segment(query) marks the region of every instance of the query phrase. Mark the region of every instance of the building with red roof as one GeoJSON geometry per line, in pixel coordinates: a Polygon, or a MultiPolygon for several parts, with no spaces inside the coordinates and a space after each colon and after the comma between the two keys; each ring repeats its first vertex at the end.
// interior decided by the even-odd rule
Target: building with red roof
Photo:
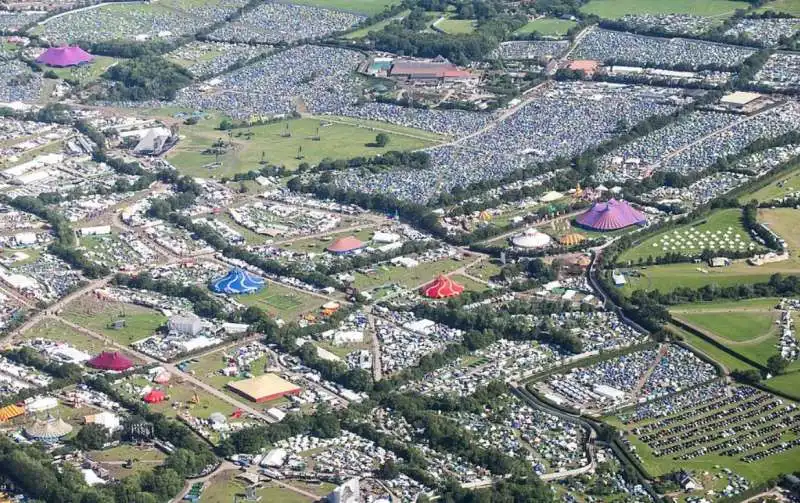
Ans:
{"type": "Polygon", "coordinates": [[[364,247],[365,244],[352,235],[347,237],[339,238],[326,248],[328,252],[336,254],[342,254],[351,253],[364,247]]]}
{"type": "Polygon", "coordinates": [[[128,358],[118,352],[102,352],[101,354],[88,361],[87,364],[90,367],[101,370],[124,371],[133,367],[133,362],[128,358]]]}
{"type": "Polygon", "coordinates": [[[438,58],[432,61],[421,61],[401,60],[393,62],[389,74],[390,77],[422,82],[427,81],[453,82],[460,81],[467,81],[477,78],[471,72],[459,69],[457,66],[443,58],[438,58]]]}
{"type": "Polygon", "coordinates": [[[65,67],[76,66],[92,62],[94,57],[79,47],[61,46],[63,47],[51,47],[44,51],[36,60],[36,62],[42,64],[53,67],[65,67]]]}
{"type": "Polygon", "coordinates": [[[646,218],[643,213],[633,208],[626,201],[618,201],[613,198],[606,202],[597,202],[588,210],[576,218],[576,222],[583,227],[594,230],[603,231],[609,231],[621,229],[634,225],[642,225],[646,224],[646,218]]]}
{"type": "Polygon", "coordinates": [[[463,286],[457,283],[450,278],[440,274],[436,279],[421,288],[421,294],[427,297],[436,299],[447,298],[459,295],[463,292],[464,288],[463,286]]]}
{"type": "Polygon", "coordinates": [[[166,396],[164,392],[156,389],[152,390],[143,397],[143,400],[147,403],[153,404],[154,403],[159,403],[165,400],[166,396]]]}

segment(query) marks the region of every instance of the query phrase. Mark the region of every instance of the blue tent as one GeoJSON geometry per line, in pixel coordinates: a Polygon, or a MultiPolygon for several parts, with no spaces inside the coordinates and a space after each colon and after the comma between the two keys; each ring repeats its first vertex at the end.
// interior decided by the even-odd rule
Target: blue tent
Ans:
{"type": "Polygon", "coordinates": [[[216,293],[237,294],[253,293],[262,289],[265,285],[264,279],[254,275],[240,268],[232,268],[226,275],[211,282],[210,289],[216,293]]]}

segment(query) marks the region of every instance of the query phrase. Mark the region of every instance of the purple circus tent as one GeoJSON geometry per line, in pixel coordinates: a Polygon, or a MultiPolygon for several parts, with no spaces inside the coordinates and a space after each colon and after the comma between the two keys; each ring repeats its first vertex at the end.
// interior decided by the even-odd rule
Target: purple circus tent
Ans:
{"type": "Polygon", "coordinates": [[[49,48],[37,58],[36,62],[42,64],[53,67],[63,67],[74,66],[92,61],[94,57],[79,47],[74,47],[64,46],[62,47],[53,47],[49,48]]]}
{"type": "Polygon", "coordinates": [[[596,202],[589,210],[577,217],[576,221],[580,225],[591,229],[604,231],[621,229],[635,224],[642,225],[646,223],[646,218],[644,214],[633,208],[625,201],[619,201],[611,199],[607,202],[596,202]]]}

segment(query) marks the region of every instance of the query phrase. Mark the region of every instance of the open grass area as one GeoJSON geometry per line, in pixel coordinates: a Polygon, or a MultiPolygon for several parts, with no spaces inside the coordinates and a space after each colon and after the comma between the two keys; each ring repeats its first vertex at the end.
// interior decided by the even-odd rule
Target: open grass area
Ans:
{"type": "MultiPolygon", "coordinates": [[[[200,503],[228,503],[235,500],[236,495],[242,495],[242,501],[245,489],[248,484],[240,479],[236,479],[237,472],[226,472],[211,479],[200,499],[200,503]]],[[[261,484],[261,488],[257,491],[257,495],[265,502],[296,503],[308,503],[315,500],[303,494],[278,485],[273,482],[266,482],[261,484]]],[[[335,486],[327,483],[315,484],[303,483],[289,480],[284,483],[321,497],[330,493],[335,486]]]]}
{"type": "Polygon", "coordinates": [[[464,286],[465,290],[466,291],[481,292],[489,288],[484,284],[476,281],[472,279],[459,274],[454,274],[451,278],[456,282],[464,286]]]}
{"type": "Polygon", "coordinates": [[[279,247],[306,253],[323,253],[328,246],[338,239],[350,236],[353,236],[365,243],[371,240],[374,230],[371,228],[365,228],[346,232],[338,233],[332,233],[329,235],[317,238],[304,238],[293,240],[289,242],[279,243],[279,247]]]}
{"type": "Polygon", "coordinates": [[[21,257],[9,264],[10,268],[18,267],[32,263],[39,259],[41,255],[41,250],[33,248],[15,249],[6,248],[0,251],[0,256],[5,259],[11,259],[16,253],[24,253],[28,257],[21,257]]]}
{"type": "MultiPolygon", "coordinates": [[[[800,166],[782,174],[768,178],[769,181],[753,192],[749,192],[742,195],[739,198],[740,203],[746,203],[754,199],[760,202],[770,201],[800,190],[800,166]]],[[[800,0],[796,1],[800,16],[800,0]]]]}
{"type": "Polygon", "coordinates": [[[416,130],[408,130],[404,135],[396,128],[387,133],[390,138],[388,145],[381,147],[373,145],[378,132],[371,127],[359,127],[354,124],[333,123],[323,119],[305,118],[242,129],[234,130],[230,139],[227,132],[218,130],[219,120],[204,120],[195,125],[181,127],[182,139],[168,155],[170,162],[183,173],[193,176],[210,177],[231,176],[236,173],[259,169],[262,158],[267,162],[293,168],[304,162],[314,165],[323,159],[348,159],[359,156],[376,156],[391,150],[405,151],[418,149],[433,145],[430,135],[416,134],[416,130]],[[232,144],[218,159],[216,155],[203,153],[219,139],[232,144]],[[288,123],[291,137],[282,136],[286,129],[288,123]],[[219,161],[221,166],[212,168],[204,167],[219,161]],[[249,140],[246,135],[249,131],[254,135],[249,140]],[[318,133],[320,140],[314,140],[318,133]]]}
{"type": "Polygon", "coordinates": [[[726,209],[713,213],[705,219],[655,234],[620,254],[617,261],[621,263],[637,263],[640,259],[646,260],[650,257],[657,258],[665,255],[669,252],[677,252],[689,255],[699,256],[704,248],[720,249],[724,243],[727,249],[746,250],[753,241],[741,222],[742,215],[740,209],[726,209]],[[727,246],[729,240],[733,244],[733,248],[727,246]]]}
{"type": "Polygon", "coordinates": [[[478,263],[470,267],[466,270],[469,275],[488,281],[491,277],[498,275],[502,269],[499,263],[492,260],[483,260],[478,263]]]}
{"type": "Polygon", "coordinates": [[[331,9],[335,9],[367,15],[372,15],[383,11],[385,7],[400,3],[398,0],[291,0],[295,4],[308,5],[331,9]]]}
{"type": "MultiPolygon", "coordinates": [[[[180,411],[185,411],[196,417],[207,419],[213,412],[219,412],[226,416],[230,416],[236,408],[224,400],[201,389],[187,382],[180,382],[176,377],[166,385],[162,386],[154,386],[162,389],[169,399],[159,403],[147,404],[148,408],[153,411],[169,417],[175,417],[180,411]],[[192,403],[196,397],[196,403],[192,403]]],[[[136,377],[128,380],[139,387],[154,385],[142,377],[136,377]]]]}
{"type": "Polygon", "coordinates": [[[668,0],[664,1],[654,0],[592,0],[581,7],[581,11],[587,14],[593,14],[605,19],[616,19],[628,14],[690,14],[700,16],[718,17],[723,18],[732,16],[736,9],[748,9],[749,3],[742,1],[720,0],[668,0]]]}
{"type": "Polygon", "coordinates": [[[763,384],[769,388],[788,395],[800,400],[800,370],[795,370],[764,381],[763,384]]]}
{"type": "Polygon", "coordinates": [[[800,248],[800,228],[798,224],[800,221],[800,210],[792,208],[777,208],[773,209],[762,209],[758,210],[758,221],[763,223],[785,240],[790,250],[796,253],[800,248]]]}
{"type": "Polygon", "coordinates": [[[530,22],[518,29],[515,33],[522,34],[527,34],[535,32],[544,36],[562,36],[566,34],[568,30],[577,24],[576,22],[569,20],[553,18],[541,18],[530,22]]]}
{"type": "Polygon", "coordinates": [[[360,290],[369,289],[392,283],[396,283],[408,288],[415,288],[435,279],[436,275],[448,273],[462,266],[464,262],[448,259],[434,262],[420,263],[417,267],[407,268],[401,266],[387,265],[379,266],[368,274],[357,272],[355,276],[354,286],[360,290]]]}
{"type": "Polygon", "coordinates": [[[688,344],[697,350],[724,366],[729,371],[738,370],[742,371],[755,369],[755,367],[728,353],[722,350],[699,337],[683,330],[673,325],[669,325],[670,330],[677,334],[688,344]]]}
{"type": "Polygon", "coordinates": [[[744,310],[770,310],[775,308],[780,302],[781,298],[775,297],[767,297],[763,298],[746,299],[737,301],[728,301],[728,300],[708,302],[701,302],[690,304],[683,304],[672,306],[669,311],[677,313],[712,311],[716,312],[744,310]]]}
{"type": "Polygon", "coordinates": [[[236,296],[236,300],[247,306],[258,306],[267,312],[272,316],[277,317],[290,321],[305,313],[318,310],[325,301],[321,299],[273,282],[268,282],[265,288],[253,294],[236,296]]]}
{"type": "Polygon", "coordinates": [[[84,296],[70,303],[64,310],[62,314],[66,319],[81,326],[104,335],[121,344],[128,345],[134,342],[150,336],[167,321],[166,317],[157,311],[137,305],[103,301],[90,296],[84,296]],[[110,324],[118,320],[123,320],[125,326],[119,329],[110,328],[110,324]]]}
{"type": "Polygon", "coordinates": [[[447,18],[435,24],[436,28],[448,34],[466,34],[473,33],[477,26],[476,21],[468,19],[453,19],[447,18]]]}
{"type": "Polygon", "coordinates": [[[771,335],[770,339],[776,339],[777,333],[776,320],[778,311],[768,311],[740,312],[733,311],[724,313],[716,312],[698,312],[674,314],[678,317],[696,327],[704,330],[729,341],[744,343],[765,336],[771,335]]]}
{"type": "Polygon", "coordinates": [[[397,20],[400,20],[406,17],[411,11],[406,10],[393,17],[367,26],[346,34],[343,38],[353,40],[366,37],[371,31],[376,32],[382,30],[391,23],[397,20]]]}
{"type": "Polygon", "coordinates": [[[148,447],[139,447],[135,445],[127,444],[121,444],[112,448],[99,451],[91,451],[86,454],[94,461],[99,462],[107,462],[124,461],[128,459],[137,459],[143,461],[162,461],[167,457],[164,453],[156,448],[148,447]]]}
{"type": "MultiPolygon", "coordinates": [[[[93,355],[97,354],[103,351],[117,351],[116,347],[109,345],[102,341],[88,336],[73,329],[73,328],[58,320],[46,318],[38,323],[33,327],[24,333],[23,339],[32,339],[41,338],[64,343],[93,355]]],[[[136,361],[136,358],[126,355],[136,361]]]]}
{"type": "Polygon", "coordinates": [[[756,11],[759,12],[763,12],[769,10],[786,13],[795,16],[800,16],[800,0],[775,0],[766,3],[756,11]]]}
{"type": "Polygon", "coordinates": [[[99,79],[102,74],[110,67],[116,64],[119,60],[116,58],[105,56],[95,56],[93,61],[89,64],[76,67],[57,68],[53,68],[43,65],[39,65],[43,72],[52,71],[62,79],[68,79],[78,81],[81,85],[89,83],[99,79]]]}

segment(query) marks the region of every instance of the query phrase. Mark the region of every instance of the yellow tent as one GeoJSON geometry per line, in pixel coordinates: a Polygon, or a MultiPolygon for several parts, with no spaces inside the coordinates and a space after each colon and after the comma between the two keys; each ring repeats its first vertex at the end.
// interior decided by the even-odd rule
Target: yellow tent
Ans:
{"type": "Polygon", "coordinates": [[[24,409],[16,405],[10,405],[0,408],[0,422],[5,422],[12,419],[24,414],[24,409]]]}

